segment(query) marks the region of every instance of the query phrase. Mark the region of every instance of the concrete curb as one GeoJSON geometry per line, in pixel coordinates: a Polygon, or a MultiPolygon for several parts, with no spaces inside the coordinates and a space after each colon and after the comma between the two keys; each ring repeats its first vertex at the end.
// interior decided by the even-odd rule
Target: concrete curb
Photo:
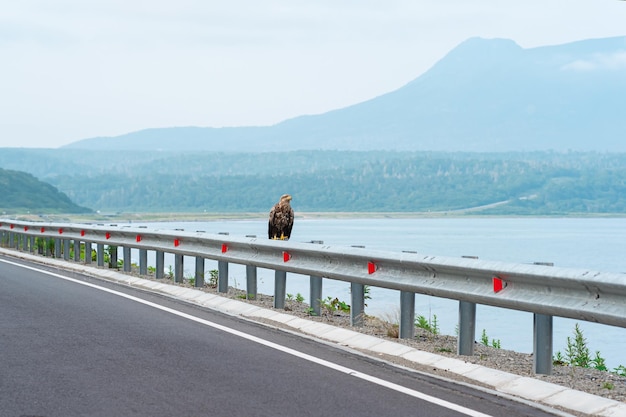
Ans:
{"type": "Polygon", "coordinates": [[[65,261],[37,256],[28,253],[12,251],[0,248],[0,253],[19,258],[114,281],[118,283],[163,294],[227,314],[252,319],[261,319],[290,327],[310,336],[351,348],[378,354],[383,354],[400,357],[418,364],[430,366],[462,376],[487,386],[495,391],[524,399],[533,402],[589,415],[605,417],[615,417],[626,416],[626,404],[554,384],[493,369],[456,359],[417,350],[408,346],[332,325],[307,320],[275,310],[268,309],[195,289],[166,284],[113,271],[65,261]]]}

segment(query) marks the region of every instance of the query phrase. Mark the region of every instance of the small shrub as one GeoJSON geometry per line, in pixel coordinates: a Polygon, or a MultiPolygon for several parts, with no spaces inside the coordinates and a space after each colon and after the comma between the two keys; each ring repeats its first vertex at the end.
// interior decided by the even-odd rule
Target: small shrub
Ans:
{"type": "Polygon", "coordinates": [[[440,332],[436,315],[433,315],[433,320],[428,319],[422,315],[417,315],[414,322],[416,327],[423,329],[432,334],[435,335],[439,334],[440,332]]]}
{"type": "Polygon", "coordinates": [[[490,341],[485,329],[482,330],[481,339],[481,343],[485,346],[490,346],[494,348],[499,349],[501,348],[501,341],[498,339],[493,339],[490,341]]]}
{"type": "Polygon", "coordinates": [[[626,377],[626,367],[623,365],[621,365],[614,369],[613,373],[620,376],[626,377]]]}
{"type": "Polygon", "coordinates": [[[607,370],[605,359],[601,355],[599,351],[595,351],[595,357],[591,357],[587,342],[577,322],[574,329],[574,337],[568,337],[564,355],[560,352],[556,353],[553,359],[553,364],[557,365],[577,367],[588,368],[594,367],[593,368],[603,371],[607,370]]]}
{"type": "Polygon", "coordinates": [[[574,331],[574,338],[568,337],[567,340],[567,346],[565,352],[565,356],[569,365],[586,368],[590,367],[591,361],[590,353],[588,348],[587,343],[582,331],[577,322],[574,331]]]}
{"type": "Polygon", "coordinates": [[[481,343],[486,346],[489,346],[489,339],[488,337],[485,329],[482,330],[481,339],[481,343]]]}
{"type": "Polygon", "coordinates": [[[324,310],[329,314],[333,314],[337,311],[348,313],[350,312],[350,305],[336,298],[333,299],[332,297],[328,296],[326,299],[320,300],[320,307],[324,310]]]}
{"type": "Polygon", "coordinates": [[[208,286],[213,288],[217,287],[218,283],[219,271],[217,270],[210,270],[209,273],[209,278],[208,283],[206,283],[208,286]]]}
{"type": "Polygon", "coordinates": [[[595,369],[603,371],[607,371],[607,369],[605,359],[600,356],[600,352],[596,350],[595,356],[591,361],[595,369]]]}

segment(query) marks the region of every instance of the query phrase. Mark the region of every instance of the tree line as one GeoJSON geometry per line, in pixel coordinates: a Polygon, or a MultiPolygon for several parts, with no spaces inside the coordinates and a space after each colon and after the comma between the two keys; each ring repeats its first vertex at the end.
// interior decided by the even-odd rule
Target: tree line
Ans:
{"type": "Polygon", "coordinates": [[[79,205],[102,211],[147,212],[174,211],[243,212],[264,212],[284,193],[293,194],[293,206],[300,211],[372,212],[435,212],[457,210],[502,203],[476,213],[529,215],[587,213],[626,213],[626,154],[544,152],[491,154],[419,152],[414,153],[376,152],[300,151],[283,153],[230,154],[208,153],[166,155],[150,153],[121,158],[110,163],[111,169],[104,169],[101,163],[95,164],[86,172],[46,172],[47,180],[79,205]]]}

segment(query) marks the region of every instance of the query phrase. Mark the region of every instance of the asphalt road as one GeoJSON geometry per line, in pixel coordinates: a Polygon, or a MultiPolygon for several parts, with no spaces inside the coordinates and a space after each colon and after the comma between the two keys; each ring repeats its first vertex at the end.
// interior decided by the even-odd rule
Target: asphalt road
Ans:
{"type": "Polygon", "coordinates": [[[308,339],[167,298],[100,280],[56,270],[46,273],[43,267],[18,261],[0,256],[0,417],[138,416],[355,416],[547,416],[546,412],[488,393],[437,379],[308,339]]]}

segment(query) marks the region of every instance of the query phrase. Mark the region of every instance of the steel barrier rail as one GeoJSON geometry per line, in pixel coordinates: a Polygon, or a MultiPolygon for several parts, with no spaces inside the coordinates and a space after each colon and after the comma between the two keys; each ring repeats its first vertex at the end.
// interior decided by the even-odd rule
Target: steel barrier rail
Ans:
{"type": "MultiPolygon", "coordinates": [[[[552,316],[565,317],[621,327],[626,327],[626,275],[621,274],[538,265],[516,264],[465,258],[431,256],[410,252],[385,252],[352,247],[336,247],[320,244],[289,242],[178,230],[160,230],[117,225],[26,222],[0,219],[0,231],[18,236],[39,237],[67,242],[65,251],[69,252],[69,241],[98,244],[101,252],[104,245],[194,257],[198,260],[210,259],[218,261],[220,267],[219,290],[224,293],[228,287],[227,264],[231,263],[276,270],[277,283],[288,272],[317,277],[346,281],[352,284],[352,317],[354,325],[361,323],[358,316],[363,314],[363,287],[370,286],[399,290],[401,294],[401,337],[413,337],[414,294],[418,293],[460,301],[458,354],[472,354],[475,334],[475,305],[481,304],[535,313],[535,371],[539,373],[551,373],[552,361],[552,316]]],[[[277,285],[275,297],[284,299],[284,283],[282,294],[277,285]]]]}

